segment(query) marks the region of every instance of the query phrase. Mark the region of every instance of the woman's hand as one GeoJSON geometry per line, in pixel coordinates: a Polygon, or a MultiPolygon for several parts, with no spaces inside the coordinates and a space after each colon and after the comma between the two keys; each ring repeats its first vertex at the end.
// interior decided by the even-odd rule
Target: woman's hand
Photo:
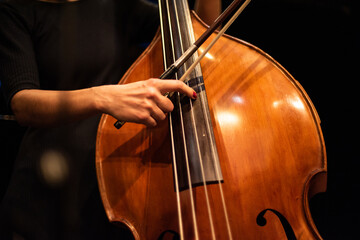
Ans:
{"type": "Polygon", "coordinates": [[[196,98],[196,94],[193,89],[189,87],[185,84],[177,80],[170,80],[148,79],[150,80],[121,85],[115,85],[101,86],[95,91],[99,95],[97,96],[99,109],[103,112],[111,115],[117,119],[123,121],[141,123],[150,126],[156,126],[158,121],[164,120],[167,113],[172,111],[174,107],[172,103],[164,94],[168,92],[179,92],[184,94],[191,98],[196,98]]]}

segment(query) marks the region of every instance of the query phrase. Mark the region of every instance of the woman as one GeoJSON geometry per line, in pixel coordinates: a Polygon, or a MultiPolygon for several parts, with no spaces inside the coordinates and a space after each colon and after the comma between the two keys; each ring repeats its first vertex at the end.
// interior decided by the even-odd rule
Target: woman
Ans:
{"type": "MultiPolygon", "coordinates": [[[[18,122],[29,127],[23,139],[15,164],[10,185],[2,203],[1,214],[2,229],[4,237],[12,238],[13,234],[28,239],[127,239],[126,232],[109,224],[102,205],[97,186],[94,159],[96,131],[101,112],[109,114],[120,120],[129,121],[154,126],[173,109],[172,101],[162,96],[166,92],[181,92],[192,98],[196,98],[195,92],[188,86],[175,80],[163,81],[155,78],[125,85],[115,85],[140,52],[138,46],[151,40],[158,26],[158,11],[156,5],[144,1],[92,0],[70,0],[66,1],[48,0],[0,0],[0,79],[8,105],[15,115],[18,122]]],[[[220,1],[195,2],[205,19],[214,19],[220,11],[220,1]]]]}

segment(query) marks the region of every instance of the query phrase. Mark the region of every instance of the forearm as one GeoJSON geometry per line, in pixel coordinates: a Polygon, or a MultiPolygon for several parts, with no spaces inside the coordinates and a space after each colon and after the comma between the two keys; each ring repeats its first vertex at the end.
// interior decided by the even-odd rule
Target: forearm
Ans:
{"type": "Polygon", "coordinates": [[[15,94],[11,102],[11,106],[18,122],[22,125],[41,127],[46,127],[59,125],[79,120],[96,114],[100,112],[97,106],[93,87],[81,90],[67,91],[34,90],[36,89],[23,90],[15,94]]]}

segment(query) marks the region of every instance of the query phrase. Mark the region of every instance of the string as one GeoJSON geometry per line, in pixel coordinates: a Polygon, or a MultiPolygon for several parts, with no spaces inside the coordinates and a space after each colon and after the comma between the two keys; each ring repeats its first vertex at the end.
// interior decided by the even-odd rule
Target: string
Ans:
{"type": "MultiPolygon", "coordinates": [[[[196,121],[194,116],[193,105],[191,100],[189,98],[189,102],[191,110],[190,112],[191,114],[191,122],[193,126],[195,139],[199,160],[201,172],[202,182],[203,184],[207,210],[209,217],[210,226],[212,238],[214,240],[216,239],[215,234],[215,230],[214,226],[213,219],[209,197],[207,186],[205,180],[206,179],[205,174],[203,160],[201,153],[199,139],[197,130],[196,125],[196,121]]],[[[194,37],[193,34],[188,35],[191,39],[191,41],[194,41],[194,37]]],[[[200,95],[199,99],[204,106],[204,103],[200,95]]],[[[192,29],[192,26],[188,26],[188,30],[192,29]]],[[[184,52],[184,48],[181,44],[182,52],[184,52]]],[[[183,6],[183,9],[188,9],[187,7],[183,6]]],[[[186,17],[189,18],[189,16],[187,13],[186,17]]],[[[184,6],[186,2],[183,1],[184,6]]],[[[207,126],[208,125],[208,121],[206,121],[207,126]]],[[[188,21],[186,22],[190,22],[192,21],[188,21]]]]}
{"type": "MultiPolygon", "coordinates": [[[[181,113],[180,115],[181,128],[182,132],[182,137],[184,148],[184,153],[187,171],[187,175],[188,179],[187,179],[189,187],[189,191],[191,202],[191,209],[193,221],[194,230],[195,238],[197,240],[199,240],[198,231],[197,221],[195,211],[194,199],[193,194],[191,180],[191,176],[190,171],[189,162],[186,145],[186,141],[184,131],[184,123],[182,114],[181,113]]],[[[175,51],[174,42],[172,36],[173,36],[173,32],[171,24],[170,14],[169,10],[170,10],[168,1],[166,1],[168,14],[169,29],[171,38],[171,44],[173,56],[173,61],[175,61],[175,51]]],[[[182,112],[180,101],[179,102],[180,95],[181,94],[177,93],[177,96],[179,104],[179,109],[180,113],[182,112]]],[[[177,185],[177,191],[179,206],[181,201],[179,192],[179,188],[177,185]]],[[[177,14],[177,10],[175,9],[175,12],[178,25],[179,26],[178,18],[177,14]]],[[[182,219],[181,220],[181,224],[179,221],[179,227],[183,228],[182,219]]],[[[178,174],[176,173],[175,177],[177,182],[178,182],[178,174]]],[[[175,159],[174,161],[174,165],[178,164],[177,163],[175,159]]],[[[176,5],[174,1],[173,2],[174,7],[176,8],[176,5]]],[[[176,73],[176,77],[178,80],[178,73],[176,73]]],[[[180,209],[180,215],[181,213],[181,207],[177,210],[179,211],[180,209]]],[[[183,239],[183,234],[182,232],[181,239],[183,239]]],[[[181,34],[179,34],[179,37],[181,38],[181,34]]],[[[175,152],[175,147],[173,146],[174,151],[175,152]]],[[[183,41],[180,39],[180,43],[183,41]]],[[[174,157],[176,153],[173,153],[174,157]]]]}
{"type": "MultiPolygon", "coordinates": [[[[185,80],[188,76],[195,68],[200,61],[206,54],[209,50],[224,33],[240,14],[250,2],[252,0],[247,0],[237,11],[224,27],[223,27],[215,38],[189,68],[187,70],[184,74],[180,79],[180,81],[185,81],[185,80]]],[[[232,236],[226,204],[224,195],[221,182],[219,179],[220,173],[219,175],[219,170],[217,164],[215,164],[216,172],[221,198],[223,209],[225,216],[226,224],[229,237],[232,240],[232,236]]],[[[202,176],[204,180],[204,175],[202,163],[201,161],[202,176]]],[[[191,184],[189,184],[189,189],[192,193],[191,184]]],[[[215,154],[214,149],[212,149],[212,154],[214,155],[215,154]]],[[[193,199],[192,195],[191,193],[191,198],[193,202],[193,199]]],[[[204,182],[204,186],[206,186],[205,182],[203,181],[204,182]]],[[[187,171],[189,172],[189,168],[187,171]]],[[[206,190],[206,194],[207,196],[207,192],[206,190]]],[[[188,180],[189,182],[189,177],[188,180]]],[[[208,202],[208,197],[207,200],[208,202]]],[[[214,234],[213,237],[214,239],[214,234]]]]}
{"type": "MultiPolygon", "coordinates": [[[[199,160],[202,178],[202,180],[206,202],[207,209],[209,217],[210,226],[212,238],[214,240],[216,239],[215,234],[215,230],[213,222],[212,212],[211,210],[208,192],[207,187],[205,180],[205,174],[203,162],[203,157],[202,159],[201,153],[198,134],[196,130],[196,123],[194,115],[193,106],[192,102],[189,98],[189,102],[191,110],[190,112],[191,114],[191,122],[193,126],[195,139],[199,160]]],[[[181,40],[181,48],[182,52],[184,52],[184,48],[181,40]]],[[[199,100],[203,103],[202,99],[199,95],[199,100]]],[[[177,16],[178,25],[179,27],[179,22],[178,15],[175,16],[177,16]]],[[[183,9],[187,9],[189,8],[185,8],[183,5],[183,9]]],[[[188,26],[188,30],[192,27],[188,26]]],[[[189,186],[190,186],[191,182],[188,182],[189,186]]],[[[186,62],[184,67],[186,67],[187,63],[186,62]]],[[[193,36],[191,35],[189,36],[193,38],[193,36]]],[[[181,36],[180,32],[179,35],[181,36]]],[[[185,4],[184,1],[183,4],[185,4]]]]}
{"type": "MultiPolygon", "coordinates": [[[[182,132],[182,136],[184,148],[184,153],[186,165],[187,177],[188,184],[191,204],[192,213],[195,239],[198,240],[199,238],[197,220],[196,216],[195,207],[195,203],[193,195],[193,190],[192,185],[190,168],[189,163],[189,159],[188,157],[186,140],[184,128],[184,124],[182,107],[180,101],[178,101],[178,102],[180,117],[182,132]]],[[[184,53],[183,40],[181,36],[179,19],[176,1],[174,0],[173,2],[175,10],[175,18],[177,22],[177,27],[181,52],[184,53]]],[[[179,99],[180,95],[178,92],[177,96],[179,99]]],[[[186,9],[184,7],[184,5],[182,9],[186,9]]],[[[186,68],[186,62],[184,68],[186,68]]]]}
{"type": "MultiPolygon", "coordinates": [[[[252,0],[246,0],[231,18],[227,23],[219,32],[212,42],[205,49],[202,53],[193,63],[179,80],[184,82],[187,77],[193,70],[210,49],[224,33],[229,27],[236,19],[250,2],[252,0]]],[[[213,164],[215,165],[216,175],[216,177],[218,180],[219,189],[222,203],[223,209],[225,216],[226,224],[229,237],[230,240],[232,240],[232,233],[228,215],[227,210],[225,199],[221,182],[219,179],[220,173],[219,169],[217,164],[213,164]]],[[[215,155],[215,153],[213,149],[212,150],[212,154],[215,155]]]]}
{"type": "MultiPolygon", "coordinates": [[[[173,163],[174,173],[175,186],[176,196],[176,201],[178,214],[178,218],[180,237],[181,240],[184,240],[183,226],[182,215],[181,206],[180,195],[178,179],[177,164],[175,150],[174,138],[174,134],[172,124],[172,115],[170,111],[169,116],[170,133],[171,137],[171,143],[173,151],[172,152],[173,163]]],[[[162,5],[160,0],[159,1],[159,10],[161,18],[160,25],[161,23],[161,29],[165,29],[164,28],[162,20],[163,19],[162,14],[162,5]]],[[[167,55],[163,54],[165,68],[167,68],[166,56],[167,55]]],[[[168,22],[170,16],[168,3],[167,4],[166,2],[167,6],[168,22]]],[[[164,42],[165,37],[164,35],[164,31],[165,30],[161,31],[163,42],[164,42]]],[[[163,53],[165,53],[165,44],[162,44],[163,49],[163,53]]],[[[171,44],[173,45],[172,36],[170,32],[171,44]]],[[[171,27],[169,24],[169,30],[171,33],[171,27]]],[[[173,46],[172,47],[173,50],[173,46]]]]}

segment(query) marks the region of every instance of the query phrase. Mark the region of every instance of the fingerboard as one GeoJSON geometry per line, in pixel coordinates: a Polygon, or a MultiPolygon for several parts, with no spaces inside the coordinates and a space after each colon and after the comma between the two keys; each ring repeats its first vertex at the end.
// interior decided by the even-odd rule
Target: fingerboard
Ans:
{"type": "MultiPolygon", "coordinates": [[[[187,78],[187,84],[193,88],[197,93],[198,98],[194,101],[178,93],[173,95],[172,100],[175,107],[173,111],[169,116],[173,156],[177,175],[179,184],[179,190],[184,190],[189,188],[189,173],[192,187],[223,181],[212,125],[206,93],[200,65],[200,63],[187,78]]],[[[167,68],[187,50],[195,41],[189,8],[186,0],[159,0],[163,52],[164,58],[164,66],[167,68]]],[[[191,65],[197,57],[197,52],[179,69],[174,78],[179,79],[191,65]]]]}

